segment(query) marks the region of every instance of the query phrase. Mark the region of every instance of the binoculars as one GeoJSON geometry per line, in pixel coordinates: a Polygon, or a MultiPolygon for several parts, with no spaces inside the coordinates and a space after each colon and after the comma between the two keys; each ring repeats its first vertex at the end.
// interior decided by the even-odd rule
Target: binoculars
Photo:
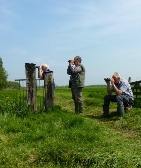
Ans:
{"type": "Polygon", "coordinates": [[[108,82],[112,80],[109,78],[104,78],[105,82],[108,82]]]}

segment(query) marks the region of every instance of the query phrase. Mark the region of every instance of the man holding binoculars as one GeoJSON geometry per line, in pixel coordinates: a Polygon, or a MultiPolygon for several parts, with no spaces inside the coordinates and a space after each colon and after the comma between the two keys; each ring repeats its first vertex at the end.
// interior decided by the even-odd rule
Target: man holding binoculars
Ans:
{"type": "Polygon", "coordinates": [[[83,65],[81,63],[82,60],[80,56],[77,56],[73,59],[75,60],[70,60],[68,61],[69,63],[67,71],[67,74],[70,75],[71,82],[71,86],[72,98],[74,102],[75,106],[75,113],[78,114],[83,113],[83,107],[82,90],[83,86],[84,88],[85,73],[85,69],[83,65]]]}
{"type": "Polygon", "coordinates": [[[103,116],[101,117],[109,117],[109,108],[110,102],[117,102],[117,112],[119,116],[124,116],[124,110],[130,110],[132,106],[134,98],[133,95],[130,84],[129,83],[127,80],[121,78],[120,74],[117,72],[115,72],[112,76],[111,78],[104,78],[104,79],[107,84],[107,94],[104,98],[103,112],[103,116]],[[112,93],[115,92],[115,93],[113,96],[112,93]],[[111,86],[110,84],[111,82],[111,86]]]}

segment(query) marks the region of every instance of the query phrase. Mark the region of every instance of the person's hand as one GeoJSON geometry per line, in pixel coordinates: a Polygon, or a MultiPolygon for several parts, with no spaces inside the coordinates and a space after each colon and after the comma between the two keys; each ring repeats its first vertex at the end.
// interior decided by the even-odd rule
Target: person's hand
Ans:
{"type": "Polygon", "coordinates": [[[38,70],[42,70],[42,67],[40,66],[39,65],[38,70]]]}
{"type": "Polygon", "coordinates": [[[114,81],[115,82],[113,78],[111,78],[111,84],[114,85],[114,81]]]}
{"type": "Polygon", "coordinates": [[[110,80],[106,81],[105,81],[107,85],[110,85],[110,80]]]}
{"type": "Polygon", "coordinates": [[[74,62],[74,60],[69,60],[69,64],[73,64],[74,62]]]}

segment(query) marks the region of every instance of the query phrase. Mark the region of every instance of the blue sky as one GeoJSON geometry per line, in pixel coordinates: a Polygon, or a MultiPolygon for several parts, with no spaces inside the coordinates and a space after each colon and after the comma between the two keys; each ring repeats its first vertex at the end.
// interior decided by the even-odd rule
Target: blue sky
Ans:
{"type": "Polygon", "coordinates": [[[105,84],[104,83],[103,77],[110,77],[116,70],[120,73],[122,77],[128,79],[129,75],[131,77],[132,81],[141,80],[141,72],[140,68],[141,60],[141,0],[0,0],[0,57],[2,58],[4,67],[9,75],[8,80],[13,81],[16,79],[25,79],[25,63],[34,63],[39,66],[43,63],[47,63],[50,65],[50,69],[54,71],[54,75],[55,83],[60,86],[64,85],[68,85],[69,76],[67,74],[68,60],[78,55],[82,57],[82,62],[86,69],[86,76],[85,85],[105,84]]]}

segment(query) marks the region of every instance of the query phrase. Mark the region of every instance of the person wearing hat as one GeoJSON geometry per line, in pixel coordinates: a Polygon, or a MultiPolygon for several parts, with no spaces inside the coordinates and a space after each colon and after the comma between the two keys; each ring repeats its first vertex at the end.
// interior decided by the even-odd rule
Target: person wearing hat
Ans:
{"type": "Polygon", "coordinates": [[[42,64],[42,66],[39,66],[38,69],[38,76],[40,79],[44,79],[44,74],[46,73],[50,73],[54,71],[49,70],[49,65],[47,64],[42,64]]]}
{"type": "Polygon", "coordinates": [[[71,86],[72,98],[74,102],[75,106],[75,112],[76,114],[83,113],[83,107],[82,90],[83,86],[84,88],[85,74],[85,68],[81,63],[82,60],[80,56],[77,56],[72,60],[67,61],[69,62],[69,63],[67,71],[67,74],[70,75],[71,82],[71,86]]]}
{"type": "Polygon", "coordinates": [[[103,112],[103,116],[101,117],[109,117],[109,108],[110,102],[117,102],[117,112],[119,116],[124,116],[124,110],[130,110],[132,107],[133,102],[134,98],[132,90],[130,85],[128,81],[124,79],[123,80],[118,72],[114,72],[114,73],[111,78],[108,79],[110,80],[105,80],[107,85],[107,94],[104,98],[103,112]],[[115,92],[115,93],[113,96],[112,93],[115,92]]]}

